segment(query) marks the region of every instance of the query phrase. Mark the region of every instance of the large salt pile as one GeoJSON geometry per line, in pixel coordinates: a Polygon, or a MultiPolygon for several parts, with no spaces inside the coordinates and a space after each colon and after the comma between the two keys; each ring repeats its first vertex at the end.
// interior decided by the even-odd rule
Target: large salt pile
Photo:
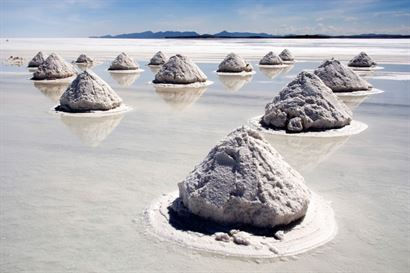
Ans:
{"type": "Polygon", "coordinates": [[[162,51],[158,51],[150,60],[151,61],[147,64],[150,65],[163,65],[167,61],[167,57],[165,55],[162,51]]]}
{"type": "Polygon", "coordinates": [[[284,49],[279,55],[279,57],[283,60],[281,61],[290,62],[294,62],[294,57],[291,52],[287,49],[284,49]]]}
{"type": "Polygon", "coordinates": [[[260,61],[259,64],[262,65],[282,65],[283,63],[282,59],[271,51],[265,55],[260,61]]]}
{"type": "Polygon", "coordinates": [[[37,53],[32,59],[29,63],[28,66],[30,68],[34,68],[38,67],[43,63],[45,59],[43,54],[41,51],[37,53]]]}
{"type": "Polygon", "coordinates": [[[369,68],[375,66],[376,66],[376,62],[369,56],[365,52],[361,52],[351,60],[349,61],[348,66],[350,67],[369,68]]]}
{"type": "Polygon", "coordinates": [[[135,61],[126,54],[127,53],[122,52],[122,53],[118,55],[109,68],[109,70],[113,71],[118,70],[122,71],[131,70],[138,70],[139,68],[138,64],[134,62],[135,61]]]}
{"type": "Polygon", "coordinates": [[[122,100],[110,86],[93,72],[86,70],[77,76],[77,77],[63,94],[60,99],[60,105],[56,107],[56,111],[70,112],[74,113],[78,112],[105,111],[110,110],[118,107],[122,104],[122,100]]]}
{"type": "Polygon", "coordinates": [[[352,113],[345,104],[338,99],[331,89],[326,86],[316,75],[308,72],[302,72],[291,82],[274,98],[272,102],[266,105],[264,115],[261,122],[264,127],[280,130],[284,130],[295,133],[305,131],[312,131],[325,130],[339,128],[349,125],[352,119],[352,113]]]}
{"type": "Polygon", "coordinates": [[[93,63],[93,59],[92,59],[85,54],[82,54],[77,58],[76,63],[81,64],[91,64],[93,63]]]}
{"type": "Polygon", "coordinates": [[[161,68],[155,76],[153,83],[158,84],[190,84],[200,82],[198,83],[207,82],[207,77],[196,64],[192,62],[190,58],[178,54],[171,57],[161,68]]]}
{"type": "Polygon", "coordinates": [[[346,66],[342,64],[337,60],[331,59],[323,62],[314,72],[333,92],[346,92],[363,91],[371,89],[371,85],[354,72],[353,70],[346,66]]]}
{"type": "Polygon", "coordinates": [[[77,73],[72,65],[64,61],[58,54],[52,53],[38,68],[33,74],[33,80],[55,80],[67,78],[74,76],[77,73]]]}
{"type": "Polygon", "coordinates": [[[253,71],[253,67],[248,63],[240,56],[234,53],[231,53],[226,56],[224,60],[219,64],[217,72],[226,73],[236,73],[247,72],[251,72],[253,71]]]}
{"type": "Polygon", "coordinates": [[[247,224],[256,227],[272,227],[288,224],[304,216],[307,210],[311,194],[300,174],[289,166],[282,158],[262,137],[259,133],[248,128],[243,127],[234,131],[213,148],[206,157],[190,174],[183,182],[179,183],[179,193],[184,206],[192,213],[206,219],[212,220],[219,223],[233,225],[247,224]]]}

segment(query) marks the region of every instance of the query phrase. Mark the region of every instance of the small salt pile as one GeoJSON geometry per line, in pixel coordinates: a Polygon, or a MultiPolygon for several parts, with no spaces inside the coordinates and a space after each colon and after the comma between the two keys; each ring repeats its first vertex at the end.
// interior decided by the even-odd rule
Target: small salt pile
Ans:
{"type": "Polygon", "coordinates": [[[32,59],[29,63],[28,66],[30,68],[36,68],[40,66],[44,61],[45,59],[43,54],[41,51],[37,53],[32,59]]]}
{"type": "Polygon", "coordinates": [[[167,60],[167,56],[166,58],[165,54],[160,51],[159,51],[150,59],[150,63],[149,61],[148,65],[164,65],[167,60]]]}
{"type": "Polygon", "coordinates": [[[252,72],[253,71],[253,67],[248,63],[240,56],[234,53],[231,53],[226,56],[224,60],[219,64],[217,72],[228,73],[252,72]]]}
{"type": "Polygon", "coordinates": [[[126,54],[127,53],[122,52],[122,53],[118,55],[114,61],[112,63],[108,70],[114,71],[117,70],[121,71],[128,70],[138,70],[139,68],[138,64],[134,62],[135,61],[126,54]]]}
{"type": "Polygon", "coordinates": [[[271,51],[265,55],[260,61],[259,64],[262,65],[282,65],[283,63],[282,59],[271,51]]]}
{"type": "Polygon", "coordinates": [[[350,67],[369,68],[377,65],[375,61],[367,54],[365,52],[361,52],[351,60],[349,61],[348,66],[350,67]]]}

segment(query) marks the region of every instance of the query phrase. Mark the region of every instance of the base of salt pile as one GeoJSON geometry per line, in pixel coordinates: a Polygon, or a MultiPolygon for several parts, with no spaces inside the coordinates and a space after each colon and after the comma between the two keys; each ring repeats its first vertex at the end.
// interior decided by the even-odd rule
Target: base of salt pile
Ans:
{"type": "Polygon", "coordinates": [[[54,106],[49,112],[52,114],[60,115],[61,116],[82,117],[100,117],[116,115],[122,114],[133,110],[133,108],[129,106],[123,104],[111,110],[104,110],[106,111],[100,110],[93,110],[85,112],[69,112],[59,111],[55,109],[60,105],[58,105],[54,106]]]}
{"type": "Polygon", "coordinates": [[[147,231],[160,239],[164,239],[192,249],[201,250],[222,255],[252,258],[273,258],[300,254],[321,246],[333,239],[338,231],[333,210],[329,203],[316,194],[312,192],[312,198],[306,214],[303,219],[289,225],[271,229],[242,228],[238,230],[231,227],[219,225],[209,221],[202,220],[197,216],[190,214],[186,208],[181,205],[182,203],[178,196],[178,192],[173,192],[162,196],[151,204],[144,214],[148,224],[147,231]]]}
{"type": "Polygon", "coordinates": [[[355,71],[371,71],[382,70],[385,68],[380,66],[366,67],[350,67],[352,66],[348,67],[355,71]]]}
{"type": "Polygon", "coordinates": [[[72,76],[70,77],[57,79],[49,80],[46,79],[42,80],[30,80],[35,83],[50,84],[56,84],[71,83],[76,77],[77,76],[72,76]]]}
{"type": "Polygon", "coordinates": [[[253,70],[248,72],[247,71],[235,72],[223,72],[213,71],[219,75],[234,76],[247,76],[256,74],[256,71],[253,70]]]}
{"type": "Polygon", "coordinates": [[[144,72],[144,70],[139,68],[138,69],[134,69],[120,70],[112,70],[108,69],[107,71],[114,74],[114,73],[119,74],[125,74],[140,73],[144,72]]]}
{"type": "Polygon", "coordinates": [[[253,129],[265,134],[282,135],[298,137],[338,137],[355,135],[360,133],[369,127],[366,124],[359,121],[353,120],[350,124],[338,129],[331,129],[320,131],[312,131],[296,133],[290,133],[285,130],[276,130],[268,128],[262,126],[261,122],[263,115],[252,118],[248,121],[248,125],[253,129]]]}
{"type": "Polygon", "coordinates": [[[179,89],[184,88],[199,88],[208,86],[213,84],[215,82],[211,81],[208,80],[204,82],[196,82],[188,84],[177,84],[159,83],[154,83],[153,81],[149,82],[148,83],[153,85],[154,87],[163,88],[175,88],[179,89]]]}
{"type": "Polygon", "coordinates": [[[385,91],[378,89],[372,88],[368,90],[355,91],[351,92],[334,92],[334,94],[343,100],[342,98],[345,97],[358,97],[371,95],[383,93],[385,91]]]}
{"type": "Polygon", "coordinates": [[[292,65],[294,63],[289,63],[283,62],[283,64],[275,65],[265,65],[259,64],[258,66],[261,68],[285,68],[292,65]]]}

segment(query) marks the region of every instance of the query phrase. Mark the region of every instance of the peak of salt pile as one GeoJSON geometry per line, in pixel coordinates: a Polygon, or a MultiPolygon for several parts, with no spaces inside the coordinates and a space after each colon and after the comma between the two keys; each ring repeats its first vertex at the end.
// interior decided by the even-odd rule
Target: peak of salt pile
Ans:
{"type": "Polygon", "coordinates": [[[76,63],[84,64],[88,64],[93,63],[93,59],[92,59],[85,54],[82,54],[77,58],[76,63]]]}
{"type": "Polygon", "coordinates": [[[284,61],[294,61],[294,57],[291,52],[287,49],[284,49],[279,55],[280,58],[284,61]]]}
{"type": "Polygon", "coordinates": [[[77,77],[63,94],[60,99],[60,105],[55,109],[59,111],[70,112],[107,111],[118,107],[122,104],[122,100],[112,88],[104,81],[94,73],[88,70],[86,70],[77,76],[77,77]]]}
{"type": "Polygon", "coordinates": [[[122,52],[122,53],[118,55],[109,68],[109,70],[137,70],[139,67],[137,63],[135,63],[133,59],[129,57],[126,53],[122,52]]]}
{"type": "Polygon", "coordinates": [[[189,84],[199,82],[206,82],[207,77],[196,64],[192,62],[190,58],[178,54],[171,57],[161,68],[155,76],[153,83],[174,84],[189,84]]]}
{"type": "Polygon", "coordinates": [[[73,66],[62,59],[58,54],[52,53],[48,57],[38,68],[33,74],[33,80],[51,80],[67,78],[73,76],[77,73],[73,66]]]}
{"type": "Polygon", "coordinates": [[[365,52],[361,52],[351,60],[349,61],[348,66],[351,67],[371,67],[377,65],[375,61],[369,56],[365,52]]]}
{"type": "Polygon", "coordinates": [[[342,64],[337,60],[331,59],[323,62],[314,72],[333,92],[350,92],[363,90],[367,90],[371,89],[371,85],[354,72],[353,70],[346,66],[342,64]]]}
{"type": "Polygon", "coordinates": [[[272,102],[266,105],[265,110],[265,114],[262,119],[262,124],[267,127],[274,129],[283,129],[292,132],[297,132],[317,130],[324,130],[344,127],[350,123],[352,119],[352,113],[344,103],[339,100],[335,94],[314,74],[307,72],[302,72],[291,82],[274,98],[272,102]]]}
{"type": "Polygon", "coordinates": [[[279,65],[283,64],[282,59],[271,51],[263,57],[260,61],[259,64],[262,65],[279,65]]]}
{"type": "Polygon", "coordinates": [[[246,127],[241,127],[232,132],[211,150],[204,160],[192,171],[184,181],[178,184],[180,197],[184,205],[190,212],[203,218],[208,219],[224,224],[247,224],[257,227],[274,227],[278,225],[286,225],[304,216],[307,210],[311,194],[304,182],[303,177],[286,163],[278,152],[267,143],[259,133],[246,127]]]}
{"type": "Polygon", "coordinates": [[[162,51],[158,51],[150,60],[149,64],[147,65],[163,65],[165,63],[167,59],[165,55],[162,51]]]}
{"type": "Polygon", "coordinates": [[[30,62],[29,61],[28,67],[38,67],[43,63],[45,59],[43,54],[41,51],[39,52],[34,56],[30,62]]]}
{"type": "Polygon", "coordinates": [[[244,72],[251,72],[254,68],[248,63],[240,56],[234,53],[231,53],[226,56],[224,60],[219,64],[217,72],[237,73],[244,72]]]}

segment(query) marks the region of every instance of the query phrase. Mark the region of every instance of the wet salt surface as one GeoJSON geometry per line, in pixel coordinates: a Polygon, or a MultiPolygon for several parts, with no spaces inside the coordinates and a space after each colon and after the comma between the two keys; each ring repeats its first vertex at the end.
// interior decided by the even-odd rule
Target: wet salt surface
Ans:
{"type": "MultiPolygon", "coordinates": [[[[223,136],[252,117],[262,114],[265,105],[290,80],[287,75],[295,75],[303,69],[314,69],[320,62],[297,62],[290,72],[280,73],[271,80],[258,70],[249,82],[236,91],[228,91],[214,72],[216,64],[199,63],[200,67],[215,84],[203,92],[190,92],[189,97],[161,95],[148,83],[154,76],[148,68],[129,87],[122,87],[106,70],[110,62],[105,62],[92,69],[113,87],[128,105],[135,110],[113,120],[65,120],[48,112],[55,104],[55,97],[49,98],[50,92],[38,90],[25,74],[0,73],[1,160],[0,169],[0,268],[2,272],[134,272],[142,271],[163,272],[284,272],[328,272],[341,271],[364,272],[403,272],[409,269],[410,242],[408,234],[410,203],[409,169],[410,153],[410,95],[408,81],[378,79],[369,77],[368,82],[385,93],[370,96],[354,109],[354,118],[369,125],[368,129],[337,144],[337,149],[325,142],[327,149],[317,149],[317,141],[312,147],[305,143],[293,142],[288,151],[288,140],[279,137],[275,140],[285,158],[287,149],[296,168],[300,170],[310,188],[332,203],[338,226],[338,234],[332,242],[315,250],[285,261],[262,261],[256,263],[245,258],[233,258],[190,250],[168,242],[160,241],[145,232],[142,213],[152,201],[163,194],[176,190],[176,186],[223,136]],[[300,160],[315,152],[314,158],[309,161],[310,168],[303,168],[300,160]]],[[[383,73],[390,72],[410,73],[410,66],[384,64],[383,73]]],[[[26,72],[24,67],[0,66],[0,72],[26,72]]]]}

